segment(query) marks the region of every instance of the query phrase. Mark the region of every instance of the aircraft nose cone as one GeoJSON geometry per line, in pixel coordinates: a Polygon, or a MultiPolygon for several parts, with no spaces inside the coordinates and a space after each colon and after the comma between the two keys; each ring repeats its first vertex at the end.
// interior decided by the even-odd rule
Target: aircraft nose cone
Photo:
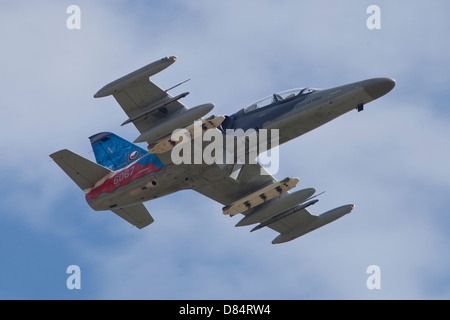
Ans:
{"type": "Polygon", "coordinates": [[[394,79],[390,78],[373,78],[375,79],[371,79],[363,81],[362,80],[362,84],[364,89],[372,98],[376,99],[386,94],[393,89],[396,83],[394,79]]]}

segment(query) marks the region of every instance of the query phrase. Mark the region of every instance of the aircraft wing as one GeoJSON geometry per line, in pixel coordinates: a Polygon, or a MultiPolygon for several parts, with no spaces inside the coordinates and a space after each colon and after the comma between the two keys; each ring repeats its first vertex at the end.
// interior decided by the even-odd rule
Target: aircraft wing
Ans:
{"type": "MultiPolygon", "coordinates": [[[[245,197],[245,195],[250,195],[256,191],[267,187],[279,183],[277,179],[268,173],[259,163],[254,164],[245,164],[242,168],[238,179],[233,179],[229,177],[232,173],[232,169],[228,172],[223,170],[218,166],[208,166],[207,170],[202,172],[198,172],[198,175],[204,177],[201,185],[194,187],[194,190],[222,204],[227,205],[234,203],[245,197]],[[215,181],[207,178],[214,177],[215,181]],[[225,172],[226,177],[223,176],[225,172]]],[[[289,219],[276,224],[269,226],[279,232],[284,232],[294,227],[298,224],[308,219],[306,216],[298,218],[298,213],[295,218],[289,217],[289,219]]],[[[257,206],[241,213],[245,215],[252,213],[258,206],[257,206]]],[[[283,197],[285,193],[278,196],[283,197]]],[[[258,205],[263,207],[264,203],[258,205]]]]}
{"type": "Polygon", "coordinates": [[[212,177],[192,189],[224,205],[223,213],[232,216],[239,213],[245,216],[236,226],[241,226],[260,223],[253,231],[266,226],[280,233],[271,243],[275,244],[289,241],[327,224],[350,212],[354,206],[348,205],[333,209],[318,216],[311,214],[306,208],[311,205],[315,204],[318,200],[306,202],[315,192],[314,188],[305,189],[290,193],[289,191],[297,184],[299,178],[287,178],[280,181],[268,173],[258,164],[246,164],[242,168],[238,179],[230,178],[232,170],[228,172],[217,166],[208,166],[207,172],[202,172],[202,177],[212,177]]]}
{"type": "Polygon", "coordinates": [[[175,62],[177,57],[167,57],[149,64],[121,78],[106,85],[95,94],[94,97],[104,97],[112,94],[127,115],[129,120],[138,117],[135,121],[131,121],[142,134],[156,123],[169,117],[173,114],[188,109],[181,103],[177,99],[165,105],[164,102],[173,98],[165,91],[149,80],[149,77],[163,70],[175,62]]]}
{"type": "MultiPolygon", "coordinates": [[[[160,129],[165,127],[164,125],[175,116],[179,116],[189,109],[178,100],[186,96],[188,92],[173,97],[157,85],[150,81],[149,77],[165,69],[177,60],[177,57],[172,56],[161,59],[139,69],[106,85],[93,96],[96,98],[113,95],[128,117],[122,125],[132,122],[142,135],[158,125],[160,129]]],[[[172,132],[173,130],[162,130],[165,132],[158,131],[160,137],[172,132]]],[[[147,141],[150,143],[156,141],[147,141]]]]}
{"type": "Polygon", "coordinates": [[[307,225],[317,218],[317,216],[313,215],[305,208],[295,212],[292,214],[270,224],[267,226],[272,229],[280,233],[280,234],[287,233],[299,227],[300,226],[307,225]]]}
{"type": "Polygon", "coordinates": [[[241,198],[244,195],[252,193],[254,191],[277,182],[277,179],[268,173],[261,165],[256,163],[257,164],[247,164],[242,167],[239,174],[239,179],[234,179],[230,177],[233,172],[232,166],[224,169],[216,165],[212,165],[208,166],[204,165],[196,166],[192,166],[189,170],[199,170],[194,172],[195,176],[199,177],[198,182],[197,181],[192,189],[224,205],[230,204],[241,198]],[[261,174],[262,171],[266,174],[261,174]]]}

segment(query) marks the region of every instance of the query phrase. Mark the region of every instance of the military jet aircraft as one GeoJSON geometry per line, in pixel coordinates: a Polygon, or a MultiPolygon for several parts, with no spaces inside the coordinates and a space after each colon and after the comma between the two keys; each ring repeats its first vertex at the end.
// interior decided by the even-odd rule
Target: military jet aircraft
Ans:
{"type": "Polygon", "coordinates": [[[178,57],[173,56],[163,58],[106,85],[95,94],[95,98],[113,95],[128,117],[121,125],[133,123],[140,134],[132,144],[110,132],[97,133],[89,138],[97,161],[95,163],[65,149],[49,155],[84,192],[87,203],[96,211],[110,210],[139,229],[149,225],[154,221],[143,203],[181,190],[192,189],[222,204],[223,214],[231,216],[240,214],[244,216],[235,226],[243,226],[257,224],[251,231],[267,227],[279,233],[271,243],[276,244],[290,241],[327,224],[351,212],[354,204],[341,206],[317,216],[307,210],[319,200],[313,199],[317,189],[309,188],[291,192],[300,179],[293,177],[278,180],[257,162],[251,161],[262,152],[306,133],[354,109],[362,111],[365,104],[381,97],[394,88],[396,82],[390,78],[374,78],[327,89],[300,88],[273,94],[231,115],[203,117],[213,109],[214,105],[209,103],[190,109],[179,101],[189,93],[172,96],[167,92],[175,87],[164,90],[152,82],[149,78],[174,63],[178,57]],[[250,137],[244,135],[244,158],[237,156],[238,144],[213,151],[216,161],[177,161],[174,157],[174,150],[183,155],[196,157],[195,150],[202,152],[213,144],[213,139],[204,139],[205,135],[221,137],[226,141],[238,139],[237,130],[259,134],[271,129],[271,137],[259,135],[257,141],[266,143],[266,147],[251,154],[250,137]],[[149,145],[146,150],[133,143],[145,142],[149,145]],[[231,161],[217,161],[230,154],[231,161]],[[194,144],[193,148],[182,147],[194,144]],[[177,137],[174,132],[182,132],[177,137]]]}

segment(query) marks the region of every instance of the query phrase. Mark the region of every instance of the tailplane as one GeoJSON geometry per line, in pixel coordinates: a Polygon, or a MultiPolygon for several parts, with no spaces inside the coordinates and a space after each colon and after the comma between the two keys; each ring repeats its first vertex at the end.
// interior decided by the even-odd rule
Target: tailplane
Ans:
{"type": "Polygon", "coordinates": [[[92,136],[89,138],[94,152],[97,163],[111,170],[117,170],[122,168],[133,162],[147,153],[147,151],[128,141],[110,132],[103,132],[92,136]]]}
{"type": "Polygon", "coordinates": [[[96,182],[112,171],[106,168],[80,156],[68,150],[64,149],[64,150],[59,151],[52,154],[50,156],[61,168],[79,187],[83,190],[90,188],[94,186],[96,182]]]}

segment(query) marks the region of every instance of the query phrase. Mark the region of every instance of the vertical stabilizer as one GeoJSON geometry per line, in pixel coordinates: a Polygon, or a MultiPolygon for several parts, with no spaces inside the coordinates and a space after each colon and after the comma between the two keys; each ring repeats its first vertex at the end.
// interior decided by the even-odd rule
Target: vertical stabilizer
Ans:
{"type": "Polygon", "coordinates": [[[122,168],[133,162],[147,153],[147,151],[128,141],[110,132],[103,132],[92,136],[89,138],[94,152],[97,163],[111,170],[117,170],[122,168]]]}

